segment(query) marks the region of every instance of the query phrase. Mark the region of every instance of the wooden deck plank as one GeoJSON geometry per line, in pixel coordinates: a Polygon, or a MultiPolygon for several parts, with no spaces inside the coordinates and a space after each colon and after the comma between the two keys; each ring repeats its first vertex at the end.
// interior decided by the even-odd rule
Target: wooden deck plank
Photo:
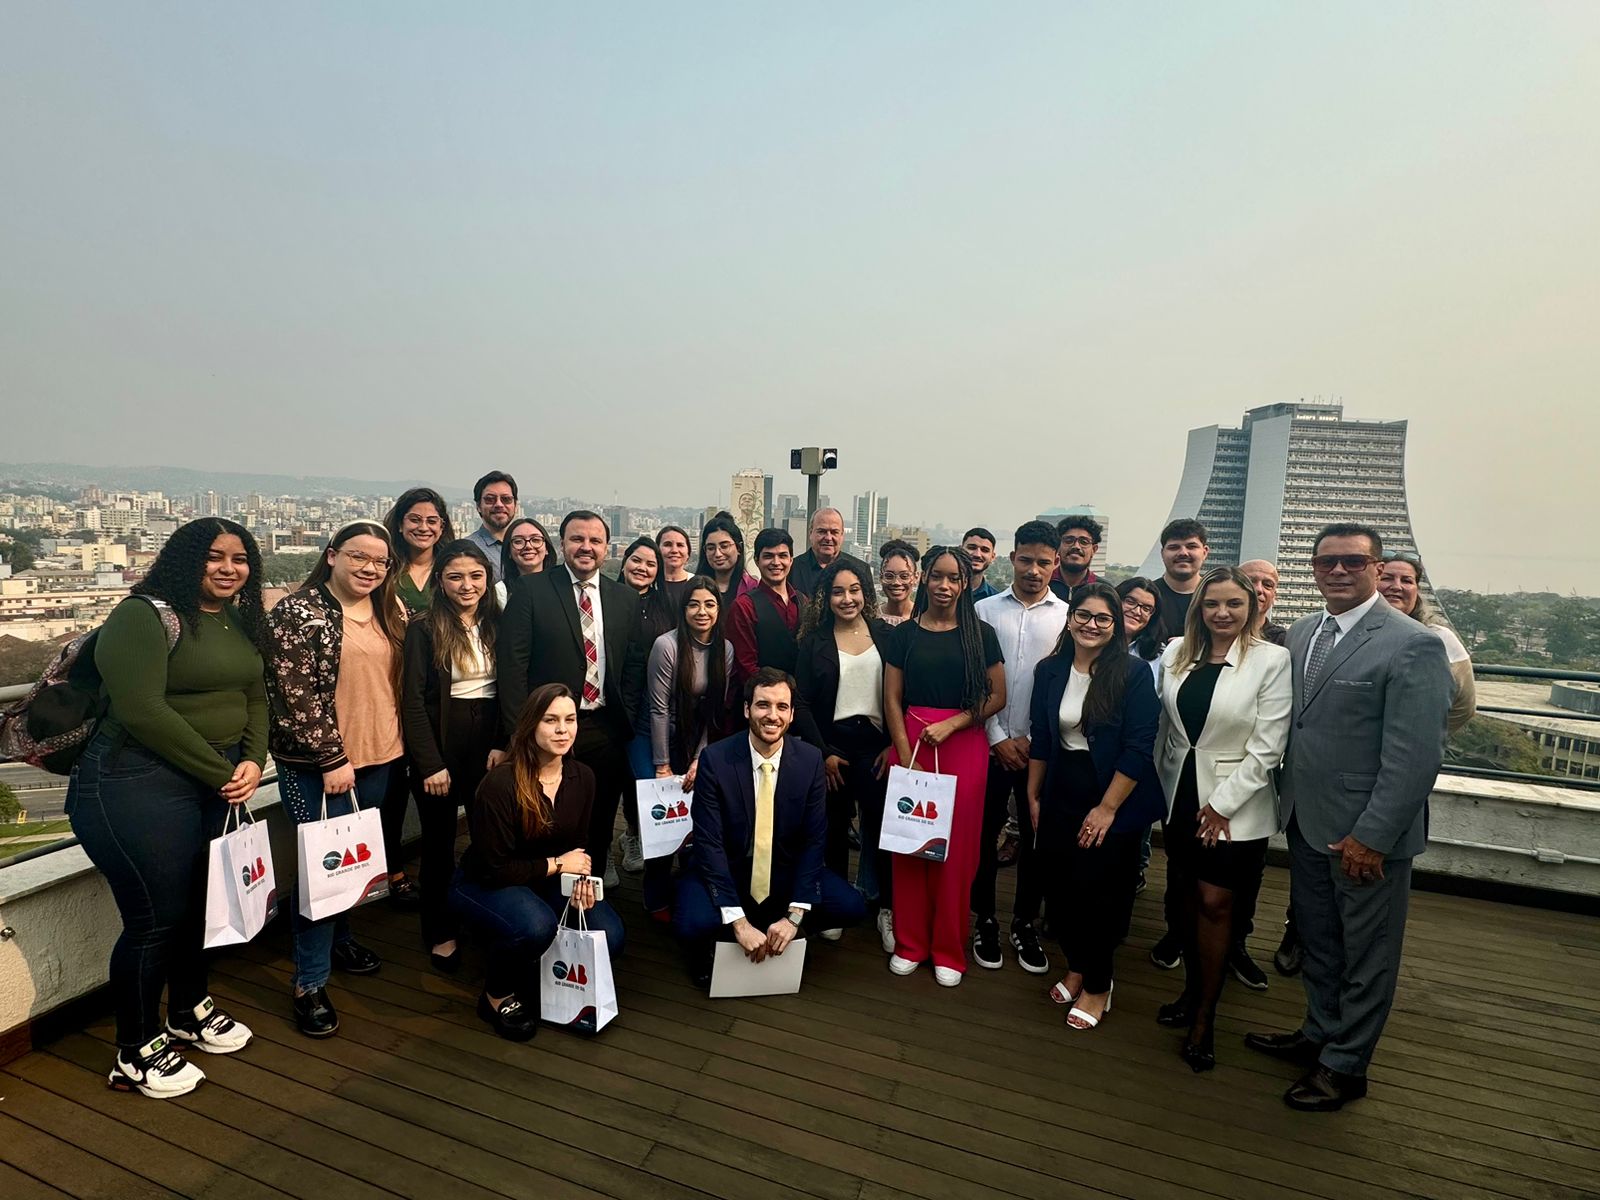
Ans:
{"type": "Polygon", "coordinates": [[[0,1159],[0,1196],[5,1196],[9,1200],[60,1200],[68,1194],[17,1169],[0,1159]]]}

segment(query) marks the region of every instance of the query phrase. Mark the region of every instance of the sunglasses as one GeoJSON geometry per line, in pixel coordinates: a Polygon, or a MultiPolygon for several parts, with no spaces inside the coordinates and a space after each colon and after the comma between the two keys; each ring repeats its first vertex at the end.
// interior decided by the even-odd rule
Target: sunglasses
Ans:
{"type": "Polygon", "coordinates": [[[1386,553],[1381,560],[1385,563],[1400,562],[1414,566],[1420,570],[1421,566],[1420,554],[1409,551],[1395,551],[1386,553]]]}
{"type": "Polygon", "coordinates": [[[1378,560],[1369,555],[1350,554],[1346,555],[1317,555],[1312,560],[1313,569],[1320,573],[1329,573],[1341,565],[1347,572],[1355,573],[1366,569],[1378,560]]]}

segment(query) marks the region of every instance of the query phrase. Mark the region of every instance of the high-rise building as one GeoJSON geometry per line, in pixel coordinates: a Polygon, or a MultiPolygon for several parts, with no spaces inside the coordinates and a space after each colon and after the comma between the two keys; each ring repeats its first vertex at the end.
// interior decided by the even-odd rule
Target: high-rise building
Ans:
{"type": "Polygon", "coordinates": [[[854,497],[853,514],[852,541],[857,546],[875,548],[878,543],[878,534],[888,523],[889,497],[872,491],[854,497]]]}
{"type": "Polygon", "coordinates": [[[763,527],[771,527],[774,523],[774,477],[770,474],[763,474],[763,527]]]}
{"type": "Polygon", "coordinates": [[[740,529],[744,539],[747,553],[753,562],[755,537],[766,524],[765,510],[768,476],[759,468],[750,468],[735,473],[731,478],[729,511],[740,529]]]}
{"type": "Polygon", "coordinates": [[[1094,557],[1091,561],[1090,570],[1097,576],[1103,576],[1107,568],[1111,525],[1110,518],[1102,511],[1090,504],[1081,504],[1060,508],[1051,508],[1038,515],[1037,519],[1055,526],[1065,517],[1073,515],[1085,516],[1094,519],[1101,527],[1101,541],[1094,557]]]}
{"type": "MultiPolygon", "coordinates": [[[[1191,430],[1178,491],[1167,520],[1195,516],[1207,526],[1211,564],[1220,565],[1262,558],[1277,564],[1281,577],[1274,617],[1283,620],[1317,611],[1324,603],[1315,586],[1310,562],[1315,534],[1328,523],[1353,520],[1373,526],[1383,538],[1385,550],[1416,550],[1405,493],[1406,421],[1346,419],[1341,403],[1279,403],[1248,410],[1240,428],[1203,427],[1191,430]]],[[[1153,547],[1142,568],[1147,575],[1161,572],[1160,545],[1153,547]]]]}

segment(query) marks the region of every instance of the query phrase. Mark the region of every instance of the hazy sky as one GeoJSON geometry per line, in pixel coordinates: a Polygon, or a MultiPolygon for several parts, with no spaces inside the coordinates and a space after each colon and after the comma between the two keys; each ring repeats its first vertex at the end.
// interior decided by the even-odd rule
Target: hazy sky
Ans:
{"type": "Polygon", "coordinates": [[[789,446],[838,445],[843,468],[823,482],[836,501],[876,487],[896,520],[1012,526],[1045,507],[1088,501],[1112,514],[1111,557],[1138,561],[1173,499],[1187,430],[1295,397],[1342,397],[1350,416],[1408,418],[1411,515],[1436,580],[1446,585],[1600,590],[1600,550],[1588,532],[1600,411],[1600,3],[1573,3],[770,4],[0,3],[0,457],[469,481],[491,464],[516,471],[526,491],[646,504],[716,502],[736,469],[759,464],[790,491],[789,446]]]}

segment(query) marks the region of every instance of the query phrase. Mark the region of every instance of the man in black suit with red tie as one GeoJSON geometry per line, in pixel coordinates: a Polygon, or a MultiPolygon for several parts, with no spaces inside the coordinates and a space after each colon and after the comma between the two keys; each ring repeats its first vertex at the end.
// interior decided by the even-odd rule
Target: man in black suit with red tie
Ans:
{"type": "Polygon", "coordinates": [[[600,514],[579,509],[566,515],[559,528],[564,563],[513,581],[500,622],[496,646],[498,695],[507,735],[513,732],[529,692],[549,682],[565,683],[579,700],[579,723],[573,754],[595,773],[596,789],[591,822],[594,874],[605,875],[617,810],[630,778],[626,756],[634,717],[643,693],[646,654],[637,593],[599,573],[609,551],[609,529],[600,514]]]}
{"type": "Polygon", "coordinates": [[[701,752],[693,796],[693,859],[679,886],[673,926],[688,955],[692,975],[700,986],[709,984],[712,942],[735,939],[753,962],[784,952],[802,927],[839,928],[861,920],[866,908],[860,893],[823,865],[826,828],[826,787],[822,755],[816,748],[786,736],[794,716],[795,680],[784,671],[763,667],[745,683],[747,732],[721,740],[701,752]]]}

